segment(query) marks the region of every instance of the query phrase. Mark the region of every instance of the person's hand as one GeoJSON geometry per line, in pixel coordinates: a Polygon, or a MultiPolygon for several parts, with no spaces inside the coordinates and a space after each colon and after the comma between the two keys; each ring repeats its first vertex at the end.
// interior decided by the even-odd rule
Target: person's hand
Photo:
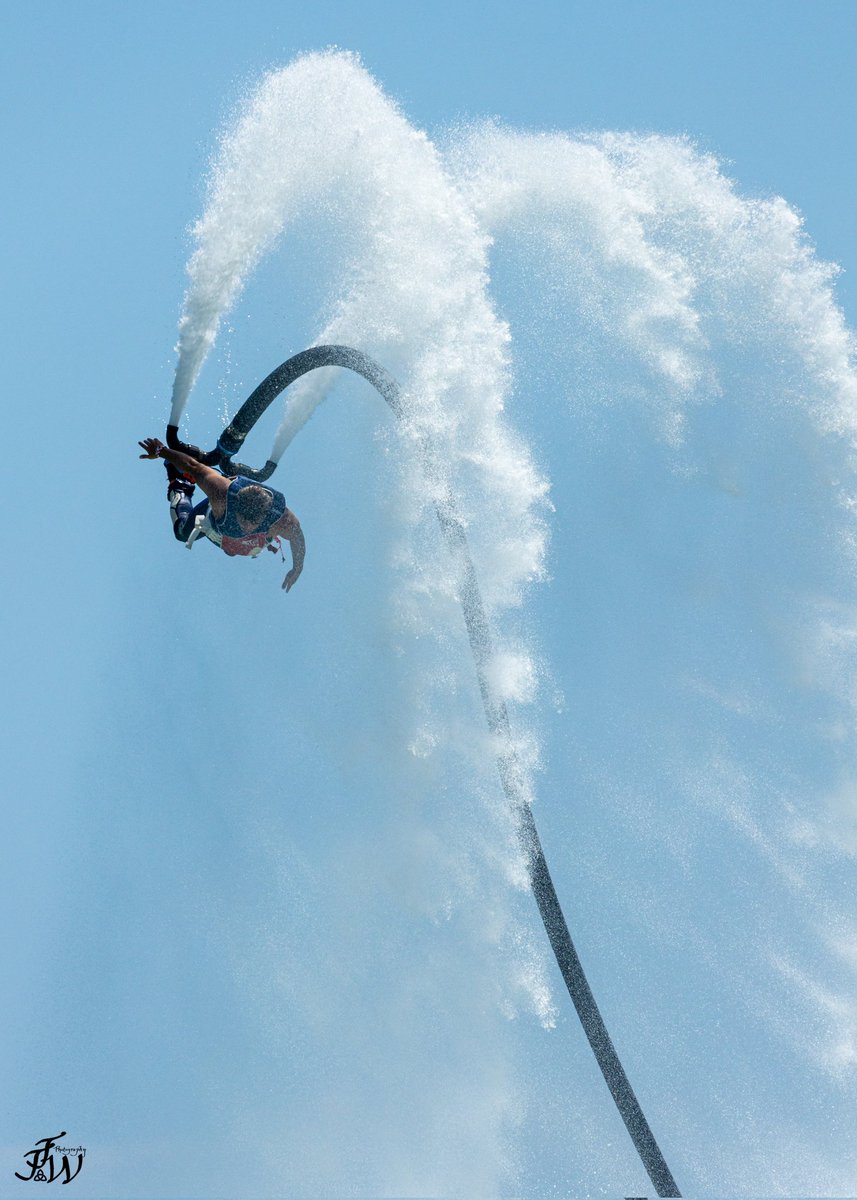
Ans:
{"type": "Polygon", "coordinates": [[[162,442],[156,438],[147,438],[137,443],[145,452],[139,456],[142,459],[157,459],[160,455],[160,451],[165,448],[162,442]]]}
{"type": "Polygon", "coordinates": [[[301,568],[293,567],[287,574],[282,585],[282,589],[288,592],[295,583],[301,572],[301,568]]]}

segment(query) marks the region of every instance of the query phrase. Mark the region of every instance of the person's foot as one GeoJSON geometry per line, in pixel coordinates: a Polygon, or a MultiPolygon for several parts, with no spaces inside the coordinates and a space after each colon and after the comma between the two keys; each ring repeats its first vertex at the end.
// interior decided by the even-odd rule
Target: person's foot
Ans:
{"type": "Polygon", "coordinates": [[[188,476],[184,474],[172,464],[165,460],[165,466],[168,477],[168,487],[167,491],[168,499],[172,499],[173,494],[177,493],[188,497],[192,496],[195,489],[195,482],[188,476]]]}

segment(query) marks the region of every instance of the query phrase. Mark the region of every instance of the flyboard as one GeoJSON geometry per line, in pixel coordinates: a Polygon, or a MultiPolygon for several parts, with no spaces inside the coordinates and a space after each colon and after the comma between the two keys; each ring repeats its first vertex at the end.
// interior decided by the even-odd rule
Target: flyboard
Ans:
{"type": "MultiPolygon", "coordinates": [[[[453,499],[449,496],[435,506],[445,541],[458,567],[462,608],[488,727],[498,742],[497,763],[501,784],[517,819],[519,838],[526,858],[531,886],[560,971],[599,1066],[636,1149],[660,1198],[681,1196],[618,1057],[576,951],[551,878],[525,789],[522,770],[512,747],[511,727],[505,702],[495,695],[487,670],[492,656],[492,638],[463,525],[455,511],[453,499]]],[[[345,367],[365,377],[383,397],[397,417],[403,416],[400,388],[386,370],[361,351],[342,345],[320,345],[303,351],[288,359],[263,380],[243,403],[212,451],[204,452],[179,440],[177,426],[167,426],[167,443],[228,475],[241,475],[258,482],[268,480],[278,464],[270,459],[259,469],[232,462],[250,431],[275,398],[304,373],[325,366],[345,367]]],[[[419,449],[425,468],[430,469],[434,454],[429,439],[423,438],[419,449]]]]}

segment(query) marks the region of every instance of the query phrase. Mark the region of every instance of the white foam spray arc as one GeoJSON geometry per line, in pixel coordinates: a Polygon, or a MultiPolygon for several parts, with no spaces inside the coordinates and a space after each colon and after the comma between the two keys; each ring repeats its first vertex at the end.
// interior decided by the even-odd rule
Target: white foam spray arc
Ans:
{"type": "MultiPolygon", "coordinates": [[[[659,1197],[677,1197],[681,1195],[618,1057],[577,954],[550,873],[528,799],[527,779],[516,754],[507,707],[493,680],[494,645],[464,526],[457,514],[454,497],[449,494],[435,503],[438,521],[454,563],[460,601],[488,728],[496,741],[496,760],[499,777],[514,817],[530,883],[558,965],[595,1057],[633,1142],[659,1197]]],[[[364,354],[349,347],[321,345],[298,354],[271,373],[247,399],[217,444],[230,457],[239,450],[246,434],[276,396],[304,373],[333,365],[348,368],[370,381],[400,421],[406,417],[399,387],[384,369],[364,354]]],[[[426,479],[437,479],[440,473],[436,452],[427,433],[419,440],[419,456],[426,479]]],[[[267,478],[271,462],[254,477],[267,478]]],[[[234,463],[233,470],[246,474],[248,470],[234,463]]]]}
{"type": "MultiPolygon", "coordinates": [[[[221,145],[205,214],[197,225],[171,416],[176,423],[220,324],[254,267],[287,229],[331,195],[342,213],[345,287],[317,341],[354,344],[391,368],[404,385],[403,447],[411,447],[413,496],[425,437],[437,448],[434,464],[414,506],[430,512],[454,495],[461,522],[475,542],[489,623],[501,629],[505,611],[520,604],[527,584],[544,576],[546,483],[502,414],[510,391],[509,332],[488,298],[488,255],[492,236],[523,250],[533,275],[564,303],[540,315],[572,362],[571,379],[587,379],[590,405],[641,414],[686,478],[703,472],[693,458],[693,420],[712,398],[730,392],[743,366],[717,361],[710,346],[786,341],[800,368],[796,385],[785,367],[769,372],[763,388],[826,436],[852,443],[857,405],[850,338],[830,293],[830,274],[801,239],[799,220],[783,201],[742,201],[714,163],[675,139],[609,135],[587,138],[517,135],[491,125],[452,133],[441,152],[403,119],[352,55],[309,55],[263,80],[221,145]],[[612,379],[602,371],[601,358],[617,366],[612,379]]],[[[319,372],[293,388],[271,458],[276,461],[334,382],[335,373],[319,372]]],[[[823,604],[818,663],[851,635],[850,609],[823,604]]],[[[770,967],[808,991],[806,976],[782,954],[770,967]]],[[[741,812],[735,817],[773,861],[780,855],[741,812]]],[[[697,1179],[723,1181],[723,1160],[696,1167],[697,1179]]],[[[846,451],[837,478],[840,501],[850,502],[846,451]]],[[[745,703],[702,681],[721,709],[745,703]]],[[[848,695],[849,685],[831,665],[825,688],[848,695]]],[[[830,538],[849,551],[839,515],[829,519],[830,538]]],[[[844,1010],[837,1053],[846,1057],[851,1009],[844,1010]]],[[[420,602],[431,608],[431,585],[417,563],[420,602]]],[[[528,807],[534,792],[530,771],[521,766],[521,792],[528,807]]],[[[681,774],[687,764],[661,763],[664,779],[681,774]]],[[[692,784],[700,807],[706,803],[703,783],[692,784]]]]}

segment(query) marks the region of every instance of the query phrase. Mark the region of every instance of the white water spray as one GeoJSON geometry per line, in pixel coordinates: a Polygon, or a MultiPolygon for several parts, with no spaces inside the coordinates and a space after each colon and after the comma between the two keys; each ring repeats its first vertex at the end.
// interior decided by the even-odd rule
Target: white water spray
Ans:
{"type": "MultiPolygon", "coordinates": [[[[710,1039],[711,1092],[697,1096],[685,1077],[692,1058],[692,1002],[681,992],[651,1015],[615,1002],[624,1031],[637,1022],[642,1045],[663,1044],[649,1075],[669,1083],[654,1123],[673,1135],[685,1188],[765,1189],[850,1191],[856,1182],[815,1108],[795,1119],[783,1104],[777,1080],[808,1079],[837,1114],[854,1088],[856,1009],[848,997],[857,915],[830,862],[853,853],[853,657],[852,447],[857,411],[852,342],[830,292],[831,271],[816,261],[786,203],[741,199],[713,161],[673,138],[524,136],[491,125],[451,132],[439,149],[408,124],[350,54],[309,55],[266,77],[223,142],[191,264],[171,420],[177,421],[221,321],[261,258],[320,206],[333,210],[345,282],[316,341],[349,343],[378,357],[403,383],[410,415],[401,469],[398,600],[403,637],[455,628],[454,577],[440,562],[431,504],[451,488],[467,525],[491,616],[502,637],[493,677],[519,709],[537,699],[538,657],[509,620],[534,580],[544,579],[548,509],[545,477],[505,410],[552,432],[535,434],[565,506],[575,506],[568,554],[578,570],[553,567],[567,593],[570,707],[579,754],[567,775],[598,817],[576,810],[567,845],[591,894],[601,896],[608,941],[617,922],[629,921],[651,953],[731,1016],[752,1024],[771,1064],[764,1080],[724,1065],[735,1042],[728,1021],[710,1039]],[[714,888],[700,909],[706,843],[714,846],[739,912],[714,888]],[[428,482],[409,446],[427,432],[445,468],[428,482]],[[739,1117],[738,1092],[776,1114],[767,1131],[739,1117]],[[788,1141],[802,1143],[790,1175],[777,1174],[788,1141]],[[524,370],[547,361],[534,396],[524,370]],[[773,890],[778,899],[760,919],[756,898],[773,890]]],[[[463,762],[460,805],[467,811],[475,787],[484,798],[481,817],[461,817],[475,855],[449,892],[474,915],[460,943],[485,969],[493,954],[497,1004],[512,1013],[525,1002],[550,1024],[546,960],[509,885],[525,881],[508,822],[490,798],[490,749],[477,712],[455,729],[445,708],[448,691],[467,692],[458,636],[450,634],[417,670],[409,744],[413,752],[463,762]]],[[[498,1192],[528,1152],[514,1150],[519,1094],[562,1089],[561,1074],[516,1085],[510,1057],[498,1054],[443,1129],[454,1151],[440,1175],[417,1150],[388,1174],[424,1190],[498,1192]]],[[[300,381],[289,397],[273,455],[277,460],[336,380],[334,372],[300,381]]],[[[610,1154],[595,1132],[570,1152],[580,1172],[610,1172],[610,1154]]],[[[534,717],[519,735],[518,754],[533,766],[541,754],[534,717]]],[[[541,1116],[543,1136],[567,1134],[561,1118],[541,1116]]],[[[442,839],[454,836],[448,810],[435,830],[442,839]]],[[[364,1112],[365,1136],[387,1146],[364,1112]]],[[[383,1181],[385,1162],[376,1160],[368,1177],[383,1181]]]]}

